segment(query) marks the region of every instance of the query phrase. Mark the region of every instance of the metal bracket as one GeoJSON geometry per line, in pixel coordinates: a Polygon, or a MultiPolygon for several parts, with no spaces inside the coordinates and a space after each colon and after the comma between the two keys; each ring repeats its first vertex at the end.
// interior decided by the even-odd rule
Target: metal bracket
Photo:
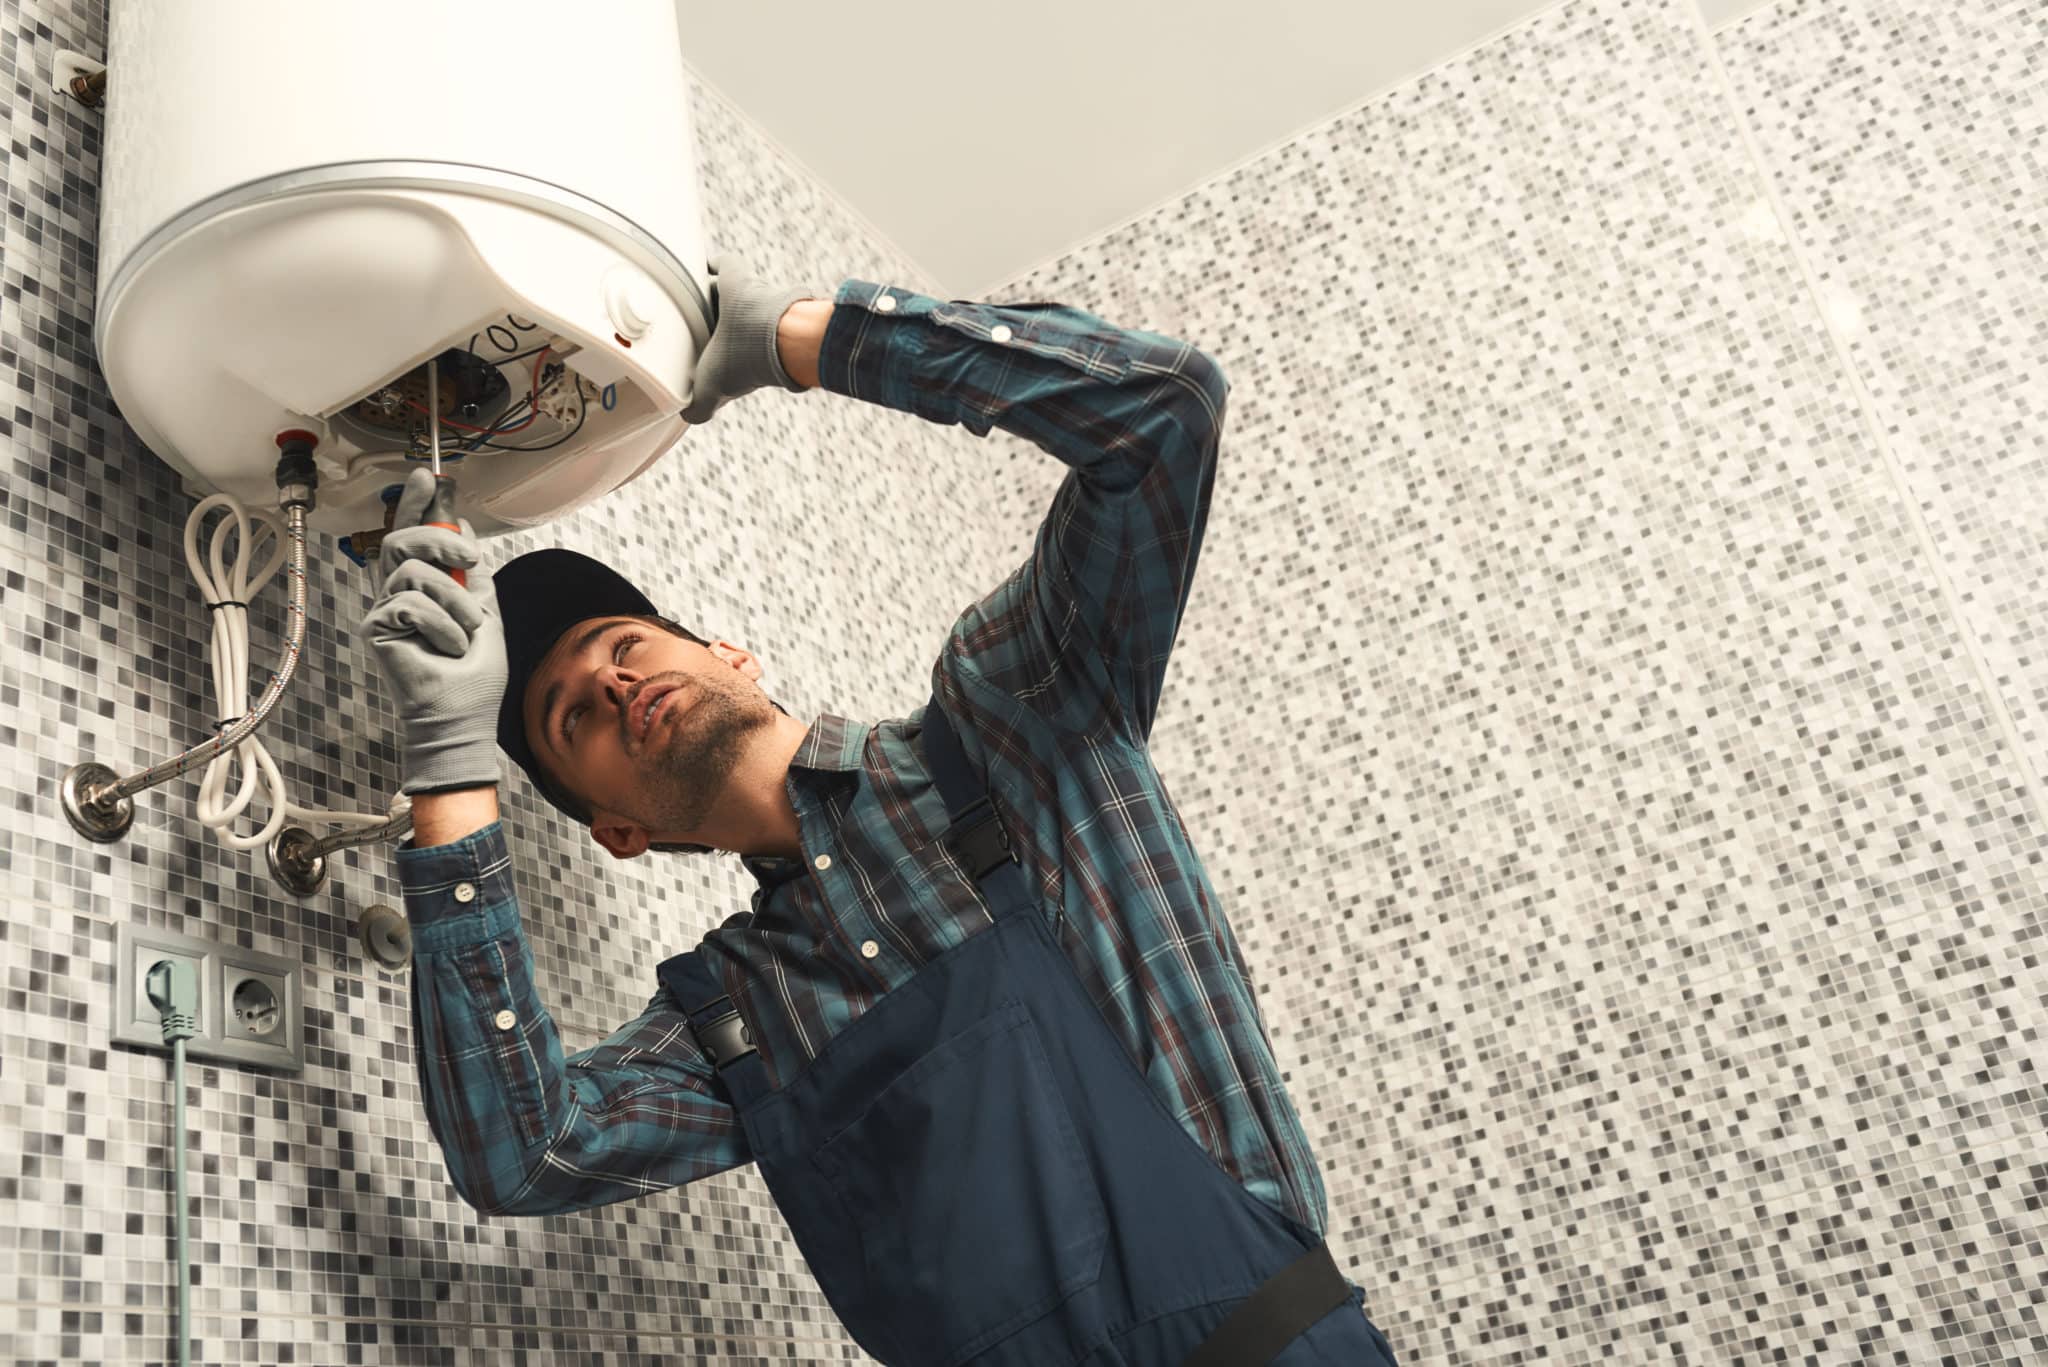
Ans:
{"type": "Polygon", "coordinates": [[[52,88],[60,93],[71,94],[87,107],[98,110],[104,107],[106,63],[70,49],[60,49],[55,55],[52,65],[52,88]]]}

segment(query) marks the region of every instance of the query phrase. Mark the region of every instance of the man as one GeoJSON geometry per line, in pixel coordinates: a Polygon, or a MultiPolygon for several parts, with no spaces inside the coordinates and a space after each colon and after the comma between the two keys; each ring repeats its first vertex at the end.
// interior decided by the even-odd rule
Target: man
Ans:
{"type": "Polygon", "coordinates": [[[432,476],[415,470],[382,553],[391,572],[364,624],[401,708],[414,837],[397,855],[414,932],[416,1041],[429,1117],[460,1195],[484,1213],[539,1215],[607,1204],[756,1162],[830,1303],[867,1352],[895,1364],[1384,1364],[1393,1357],[1324,1247],[1325,1193],[1267,1042],[1238,946],[1145,746],[1202,538],[1228,382],[1195,347],[1053,304],[989,306],[848,280],[828,299],[763,286],[730,254],[712,262],[715,323],[684,417],[704,423],[723,402],[765,386],[828,389],[985,435],[992,426],[1026,436],[1071,466],[1025,564],[956,620],[932,672],[934,697],[905,718],[869,726],[825,713],[806,726],[760,690],[761,662],[738,644],[695,637],[614,572],[569,550],[540,550],[486,574],[472,535],[425,526],[432,476]],[[496,745],[615,857],[688,849],[735,851],[758,883],[751,906],[657,968],[660,985],[640,1017],[568,1058],[535,989],[498,813],[496,745]]]}

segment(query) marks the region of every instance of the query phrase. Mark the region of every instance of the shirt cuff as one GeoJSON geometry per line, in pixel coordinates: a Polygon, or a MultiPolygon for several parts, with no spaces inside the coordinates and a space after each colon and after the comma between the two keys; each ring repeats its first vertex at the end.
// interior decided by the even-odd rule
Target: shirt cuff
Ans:
{"type": "Polygon", "coordinates": [[[486,942],[518,926],[517,901],[502,821],[494,821],[460,840],[430,847],[401,846],[395,855],[415,952],[486,942]]]}
{"type": "Polygon", "coordinates": [[[897,392],[904,388],[909,363],[922,351],[922,328],[902,326],[911,319],[923,320],[941,301],[905,288],[849,278],[838,287],[819,353],[819,387],[865,401],[908,409],[907,397],[897,392]]]}

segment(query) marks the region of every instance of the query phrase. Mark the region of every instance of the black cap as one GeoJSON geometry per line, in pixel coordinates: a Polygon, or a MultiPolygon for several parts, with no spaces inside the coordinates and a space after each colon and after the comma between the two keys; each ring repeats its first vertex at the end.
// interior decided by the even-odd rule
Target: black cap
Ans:
{"type": "Polygon", "coordinates": [[[507,684],[498,720],[498,742],[551,804],[577,821],[585,818],[544,774],[526,738],[523,714],[524,693],[532,676],[562,634],[577,623],[601,616],[661,615],[644,594],[610,567],[567,548],[548,548],[521,555],[493,571],[493,582],[505,633],[507,653],[507,684]]]}

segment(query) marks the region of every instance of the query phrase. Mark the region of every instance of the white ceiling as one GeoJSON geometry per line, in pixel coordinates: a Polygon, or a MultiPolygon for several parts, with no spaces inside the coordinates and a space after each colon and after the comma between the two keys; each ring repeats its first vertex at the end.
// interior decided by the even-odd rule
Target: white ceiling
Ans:
{"type": "MultiPolygon", "coordinates": [[[[1027,4],[929,0],[865,0],[858,4],[677,0],[686,64],[929,275],[942,298],[978,297],[1512,26],[1559,0],[1439,0],[1426,4],[1344,0],[1170,0],[1030,0],[1027,4]]],[[[1723,23],[1767,0],[1697,0],[1710,24],[1723,23]]]]}

